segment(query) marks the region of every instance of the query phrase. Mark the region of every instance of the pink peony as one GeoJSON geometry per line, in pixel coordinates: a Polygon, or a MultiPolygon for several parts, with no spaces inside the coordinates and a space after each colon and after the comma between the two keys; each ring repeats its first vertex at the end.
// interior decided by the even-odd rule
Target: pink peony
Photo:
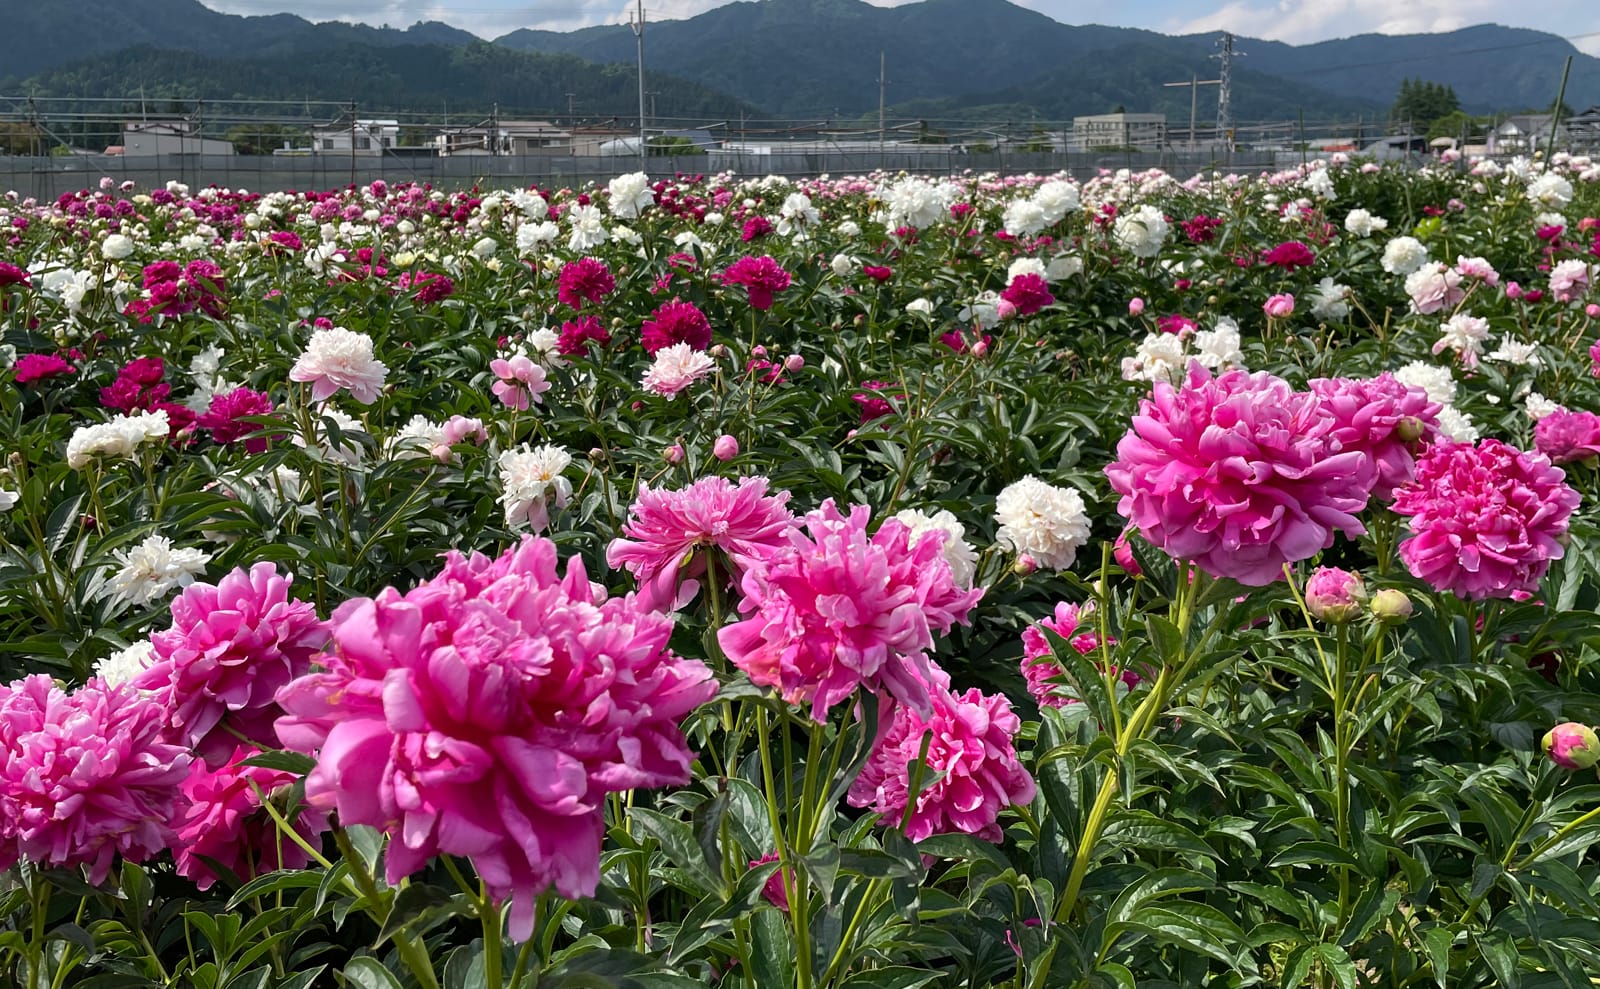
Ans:
{"type": "Polygon", "coordinates": [[[738,456],[740,448],[737,439],[730,434],[722,434],[717,437],[713,444],[712,452],[716,459],[724,462],[729,461],[738,456]]]}
{"type": "Polygon", "coordinates": [[[1305,584],[1304,595],[1307,610],[1315,619],[1332,624],[1343,624],[1352,620],[1364,611],[1368,602],[1368,596],[1360,574],[1333,567],[1318,567],[1305,584]]]}
{"type": "Polygon", "coordinates": [[[1279,267],[1285,271],[1293,271],[1299,268],[1309,267],[1315,263],[1315,254],[1307,245],[1299,241],[1289,241],[1280,244],[1260,255],[1259,260],[1261,264],[1279,267]]]}
{"type": "MultiPolygon", "coordinates": [[[[1076,700],[1059,691],[1060,682],[1065,673],[1042,629],[1047,629],[1064,638],[1081,655],[1089,655],[1100,648],[1101,641],[1098,633],[1089,622],[1094,610],[1092,601],[1081,606],[1066,602],[1058,602],[1053,615],[1025,628],[1022,633],[1024,656],[1021,667],[1029,693],[1040,706],[1063,706],[1076,700]],[[1080,622],[1085,626],[1081,631],[1080,622]]],[[[1123,670],[1118,674],[1129,690],[1138,686],[1142,678],[1130,670],[1123,670]]]]}
{"type": "Polygon", "coordinates": [[[611,337],[609,332],[596,316],[581,316],[576,320],[563,323],[561,327],[557,345],[558,352],[564,356],[582,356],[588,354],[588,344],[592,341],[604,346],[610,343],[611,337]]]}
{"type": "MultiPolygon", "coordinates": [[[[784,871],[780,866],[763,884],[763,896],[776,907],[786,912],[790,909],[787,893],[784,883],[784,871]]],[[[754,869],[766,864],[780,861],[779,852],[771,851],[761,857],[748,863],[750,868],[754,869]]]]}
{"type": "Polygon", "coordinates": [[[895,386],[890,382],[870,380],[862,382],[862,387],[871,391],[853,394],[852,399],[860,408],[860,424],[864,425],[877,419],[892,415],[894,411],[893,401],[904,401],[904,395],[898,392],[890,392],[895,386]]]}
{"type": "Polygon", "coordinates": [[[1553,763],[1565,769],[1576,770],[1588,769],[1600,762],[1600,737],[1591,727],[1575,722],[1568,722],[1553,727],[1542,739],[1541,747],[1553,763]]]}
{"type": "Polygon", "coordinates": [[[469,441],[480,446],[488,441],[487,429],[481,419],[465,417],[457,414],[444,423],[440,431],[437,443],[430,449],[430,453],[438,463],[450,463],[453,458],[453,447],[469,441]]]}
{"type": "Polygon", "coordinates": [[[932,707],[922,714],[908,706],[895,707],[889,725],[847,794],[850,805],[871,808],[885,825],[895,828],[905,818],[911,782],[909,770],[920,754],[924,737],[931,735],[921,779],[922,787],[905,822],[905,835],[916,842],[935,834],[960,832],[998,843],[1003,837],[997,818],[1007,806],[1031,803],[1036,785],[1016,754],[1013,738],[1022,724],[1003,695],[985,695],[975,687],[958,696],[950,690],[948,674],[933,665],[927,686],[932,707]]]}
{"type": "MultiPolygon", "coordinates": [[[[255,423],[241,421],[243,417],[271,415],[274,407],[269,395],[242,386],[227,393],[213,395],[207,411],[196,420],[196,426],[211,432],[213,441],[219,444],[229,444],[244,438],[262,428],[255,423]]],[[[269,440],[265,437],[253,437],[245,440],[245,449],[252,455],[266,450],[269,440]]]]}
{"type": "Polygon", "coordinates": [[[1561,407],[1537,421],[1534,431],[1535,449],[1556,464],[1587,460],[1600,456],[1600,417],[1590,411],[1572,412],[1561,407]]]}
{"type": "Polygon", "coordinates": [[[129,685],[111,686],[98,677],[70,694],[61,689],[47,676],[39,673],[0,689],[0,864],[9,869],[20,857],[40,865],[73,868],[87,865],[91,884],[104,882],[118,853],[131,862],[142,862],[159,854],[171,845],[171,822],[180,785],[192,759],[185,747],[165,739],[163,709],[129,685]]]}
{"type": "Polygon", "coordinates": [[[1331,436],[1340,451],[1361,451],[1370,457],[1378,473],[1372,492],[1380,501],[1388,501],[1394,488],[1410,480],[1415,472],[1413,450],[1423,448],[1438,435],[1440,403],[1430,401],[1424,389],[1399,382],[1390,371],[1371,379],[1314,379],[1308,387],[1338,423],[1331,436]]]}
{"type": "Polygon", "coordinates": [[[1019,315],[1026,316],[1031,315],[1056,301],[1042,276],[1032,273],[1021,273],[1000,294],[1001,299],[1012,304],[1019,315]]]}
{"type": "Polygon", "coordinates": [[[59,355],[51,354],[26,354],[18,357],[14,365],[16,383],[21,385],[62,375],[75,373],[75,368],[59,355]]]}
{"type": "Polygon", "coordinates": [[[265,561],[227,573],[217,584],[195,583],[186,588],[171,604],[172,626],[151,636],[152,650],[149,667],[131,682],[165,707],[173,736],[192,746],[198,757],[214,768],[224,765],[241,737],[270,748],[274,740],[273,723],[281,712],[273,697],[281,687],[309,670],[312,660],[327,642],[327,631],[310,604],[289,597],[291,577],[279,575],[274,564],[265,561]]]}
{"type": "Polygon", "coordinates": [[[1411,311],[1421,314],[1433,314],[1455,306],[1465,298],[1466,290],[1460,287],[1462,275],[1442,262],[1428,262],[1405,278],[1405,290],[1411,298],[1411,311]]]}
{"type": "Polygon", "coordinates": [[[525,412],[531,404],[543,404],[542,394],[551,388],[544,367],[524,354],[518,353],[508,358],[496,358],[490,362],[490,369],[498,378],[491,387],[492,392],[505,406],[525,412]]]}
{"type": "Polygon", "coordinates": [[[558,300],[574,309],[581,309],[586,301],[597,304],[615,289],[615,279],[605,263],[597,258],[587,257],[568,262],[563,266],[558,279],[558,300]]]}
{"type": "Polygon", "coordinates": [[[866,532],[871,509],[857,505],[844,517],[830,500],[787,532],[788,544],[775,551],[764,565],[750,568],[742,578],[740,611],[748,617],[719,629],[718,640],[725,654],[758,685],[775,687],[789,704],[811,703],[813,719],[822,724],[832,706],[848,699],[858,687],[887,693],[924,713],[928,712],[927,655],[935,637],[965,619],[982,594],[982,589],[964,590],[957,585],[943,554],[943,538],[912,539],[911,529],[897,519],[888,519],[871,535],[866,532]]]}
{"type": "Polygon", "coordinates": [[[1268,317],[1273,319],[1286,318],[1292,315],[1295,309],[1295,299],[1293,295],[1284,293],[1270,296],[1263,305],[1263,310],[1268,317]]]}
{"type": "Polygon", "coordinates": [[[695,350],[706,350],[711,344],[712,332],[708,319],[700,309],[691,303],[674,300],[658,307],[642,325],[640,338],[641,344],[646,353],[653,355],[664,348],[681,343],[687,344],[695,350]]]}
{"type": "MultiPolygon", "coordinates": [[[[285,771],[240,765],[261,751],[251,746],[239,745],[222,767],[213,770],[196,760],[182,784],[181,814],[175,822],[174,855],[177,873],[194,881],[200,890],[209,889],[217,877],[205,859],[215,860],[244,881],[277,869],[302,869],[311,859],[296,842],[278,833],[277,825],[261,806],[261,796],[271,797],[290,788],[299,778],[285,771]]],[[[327,814],[305,809],[293,819],[297,831],[310,842],[328,828],[327,814]]]]}
{"type": "Polygon", "coordinates": [[[1412,574],[1437,589],[1471,599],[1512,596],[1536,590],[1551,561],[1562,557],[1569,518],[1581,497],[1564,482],[1564,473],[1541,454],[1523,452],[1490,438],[1476,445],[1446,441],[1432,446],[1418,462],[1416,480],[1396,490],[1391,510],[1408,518],[1412,536],[1399,545],[1399,555],[1412,574]]]}
{"type": "Polygon", "coordinates": [[[341,389],[346,389],[356,401],[362,404],[370,404],[375,401],[386,379],[387,366],[375,359],[373,341],[369,336],[340,327],[317,328],[289,373],[289,380],[312,384],[311,400],[318,402],[324,401],[341,389]]]}
{"type": "Polygon", "coordinates": [[[1193,363],[1181,389],[1159,381],[1118,446],[1118,460],[1104,468],[1114,490],[1122,495],[1117,509],[1149,541],[1177,559],[1191,560],[1213,576],[1230,577],[1250,586],[1263,586],[1281,578],[1283,565],[1303,560],[1332,545],[1336,531],[1353,537],[1365,531],[1356,515],[1365,508],[1376,475],[1369,455],[1359,451],[1335,452],[1339,420],[1311,394],[1294,392],[1284,381],[1264,372],[1229,371],[1217,377],[1193,363]]]}
{"type": "Polygon", "coordinates": [[[790,275],[772,258],[764,255],[742,257],[721,273],[720,278],[723,283],[729,285],[741,285],[746,288],[751,306],[762,311],[770,309],[775,294],[788,288],[791,282],[790,275]]]}
{"type": "Polygon", "coordinates": [[[510,935],[520,941],[531,936],[537,895],[549,886],[568,899],[593,895],[597,887],[606,794],[687,782],[692,757],[677,723],[717,692],[709,668],[668,651],[672,619],[640,608],[632,598],[607,598],[574,557],[561,578],[554,542],[526,537],[496,559],[450,552],[442,573],[403,595],[394,589],[344,603],[331,621],[334,649],[318,661],[323,669],[294,681],[278,694],[287,714],[276,726],[286,748],[316,755],[317,765],[306,778],[306,800],[313,808],[336,809],[342,824],[369,824],[391,835],[384,860],[390,884],[412,874],[438,854],[467,856],[497,902],[511,897],[510,935]]]}
{"type": "Polygon", "coordinates": [[[786,490],[769,496],[766,477],[745,477],[735,484],[723,477],[707,477],[675,492],[642,485],[621,533],[627,538],[614,539],[607,548],[606,563],[614,569],[627,568],[639,585],[641,598],[662,609],[676,610],[689,602],[698,590],[697,578],[707,571],[706,554],[717,550],[719,580],[737,584],[745,572],[766,560],[787,543],[787,534],[794,518],[785,506],[790,496],[786,490]]]}

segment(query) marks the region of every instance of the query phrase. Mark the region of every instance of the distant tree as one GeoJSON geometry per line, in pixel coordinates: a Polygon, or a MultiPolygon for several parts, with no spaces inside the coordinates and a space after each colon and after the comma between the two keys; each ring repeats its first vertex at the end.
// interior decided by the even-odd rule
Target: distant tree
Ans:
{"type": "Polygon", "coordinates": [[[1480,128],[1480,122],[1463,111],[1457,110],[1433,121],[1427,131],[1427,136],[1430,141],[1442,137],[1460,139],[1465,135],[1469,137],[1480,128]]]}
{"type": "Polygon", "coordinates": [[[1460,110],[1459,100],[1453,88],[1440,83],[1408,78],[1402,81],[1390,114],[1391,130],[1415,133],[1430,131],[1436,121],[1460,110]]]}
{"type": "Polygon", "coordinates": [[[1118,102],[1109,113],[1116,114],[1122,114],[1127,112],[1124,104],[1118,102]]]}
{"type": "Polygon", "coordinates": [[[663,156],[692,155],[698,153],[698,149],[688,137],[664,135],[650,138],[647,144],[649,156],[663,156]]]}
{"type": "Polygon", "coordinates": [[[0,153],[12,155],[29,155],[36,156],[42,154],[46,143],[44,134],[33,124],[24,122],[0,122],[0,153]]]}

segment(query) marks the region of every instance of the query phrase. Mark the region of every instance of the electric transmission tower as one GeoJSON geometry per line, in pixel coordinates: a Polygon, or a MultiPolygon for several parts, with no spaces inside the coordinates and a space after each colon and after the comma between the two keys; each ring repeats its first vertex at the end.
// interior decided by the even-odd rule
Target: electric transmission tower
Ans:
{"type": "Polygon", "coordinates": [[[1235,51],[1233,46],[1234,36],[1228,32],[1224,32],[1221,39],[1222,49],[1218,55],[1214,56],[1220,60],[1219,82],[1219,98],[1217,114],[1217,127],[1218,137],[1224,144],[1224,148],[1230,155],[1234,149],[1234,125],[1231,104],[1231,77],[1232,61],[1235,56],[1244,54],[1235,51]]]}

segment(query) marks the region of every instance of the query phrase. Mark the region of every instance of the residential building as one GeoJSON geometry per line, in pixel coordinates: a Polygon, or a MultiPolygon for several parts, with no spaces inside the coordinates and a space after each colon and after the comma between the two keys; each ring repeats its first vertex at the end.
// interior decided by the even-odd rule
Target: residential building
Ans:
{"type": "Polygon", "coordinates": [[[199,127],[192,121],[180,118],[132,121],[123,125],[120,155],[127,157],[147,157],[177,155],[233,155],[235,151],[231,142],[202,136],[199,127]]]}
{"type": "MultiPolygon", "coordinates": [[[[1550,141],[1552,114],[1520,114],[1511,116],[1489,131],[1487,142],[1489,153],[1494,155],[1517,154],[1526,154],[1546,147],[1550,141]]],[[[1566,141],[1565,126],[1557,126],[1555,138],[1558,146],[1566,141]]]]}
{"type": "Polygon", "coordinates": [[[352,156],[380,156],[397,147],[400,127],[397,120],[359,118],[353,121],[346,119],[324,127],[312,127],[312,149],[316,154],[352,156]]]}
{"type": "Polygon", "coordinates": [[[1068,151],[1079,152],[1106,149],[1148,151],[1161,151],[1168,144],[1167,123],[1165,114],[1143,113],[1112,113],[1108,114],[1075,117],[1068,145],[1068,151]]]}
{"type": "Polygon", "coordinates": [[[1575,151],[1590,153],[1600,152],[1600,105],[1595,105],[1569,118],[1566,123],[1571,148],[1575,151]]]}
{"type": "Polygon", "coordinates": [[[500,121],[467,127],[447,127],[432,140],[441,156],[466,155],[571,155],[573,151],[573,136],[571,132],[548,121],[500,121]]]}

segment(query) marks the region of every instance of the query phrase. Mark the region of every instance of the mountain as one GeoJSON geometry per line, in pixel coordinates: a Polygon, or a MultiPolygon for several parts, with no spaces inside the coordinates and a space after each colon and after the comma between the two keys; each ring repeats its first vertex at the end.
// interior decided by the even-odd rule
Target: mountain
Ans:
{"type": "Polygon", "coordinates": [[[194,0],[12,0],[6,3],[6,54],[0,62],[0,80],[15,80],[92,56],[144,45],[195,52],[215,57],[303,55],[349,45],[389,46],[429,44],[459,46],[481,41],[475,35],[439,22],[423,22],[403,31],[337,22],[313,23],[295,15],[241,16],[217,12],[194,0]]]}

